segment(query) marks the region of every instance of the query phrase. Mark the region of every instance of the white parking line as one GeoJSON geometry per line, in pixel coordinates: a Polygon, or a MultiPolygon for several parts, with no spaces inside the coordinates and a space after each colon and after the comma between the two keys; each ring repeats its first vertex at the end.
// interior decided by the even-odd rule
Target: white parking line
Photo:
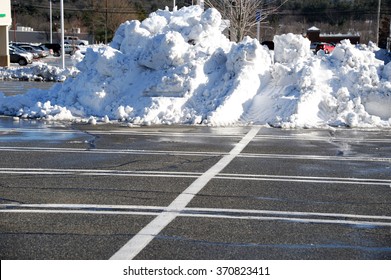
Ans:
{"type": "Polygon", "coordinates": [[[186,151],[182,151],[160,150],[142,150],[120,149],[93,149],[71,148],[61,148],[39,147],[18,147],[4,146],[0,146],[0,151],[13,152],[29,152],[52,153],[76,153],[99,154],[117,154],[156,155],[164,155],[187,156],[220,156],[225,155],[228,153],[214,152],[208,152],[186,151]]]}
{"type": "MultiPolygon", "coordinates": [[[[186,151],[158,150],[141,150],[119,149],[93,149],[71,148],[61,148],[39,147],[22,147],[0,146],[0,151],[13,152],[29,152],[52,153],[76,153],[99,154],[121,154],[144,155],[162,155],[185,156],[200,156],[204,157],[217,156],[222,156],[227,155],[227,153],[219,152],[208,152],[186,151]]],[[[331,161],[351,161],[374,162],[391,162],[391,157],[374,157],[352,156],[328,156],[297,154],[281,154],[269,153],[265,154],[251,153],[242,153],[236,157],[245,158],[254,158],[277,159],[306,160],[331,161]]]]}
{"type": "Polygon", "coordinates": [[[42,128],[36,128],[32,129],[26,128],[18,128],[4,129],[3,127],[2,131],[10,132],[15,133],[15,132],[22,133],[33,133],[37,134],[41,132],[45,134],[84,134],[92,136],[95,135],[109,135],[144,136],[160,136],[169,137],[186,138],[193,137],[220,138],[241,138],[245,135],[241,132],[233,133],[215,133],[211,134],[210,132],[201,133],[191,132],[183,132],[161,131],[150,132],[139,130],[127,130],[129,129],[121,130],[74,130],[42,128]]]}
{"type": "Polygon", "coordinates": [[[253,127],[231,151],[230,153],[222,158],[213,166],[198,178],[185,190],[168,206],[166,210],[160,214],[131,239],[109,259],[117,260],[132,259],[152,241],[156,235],[157,235],[170,223],[178,216],[178,212],[182,211],[194,197],[207,183],[227,166],[247,145],[256,135],[260,129],[260,127],[253,127]]]}
{"type": "Polygon", "coordinates": [[[77,204],[0,204],[0,213],[27,213],[50,214],[78,214],[101,215],[136,215],[157,216],[166,211],[170,211],[177,216],[183,217],[198,218],[256,220],[267,220],[303,223],[338,224],[366,226],[372,226],[391,227],[391,216],[362,215],[337,213],[305,212],[278,211],[264,210],[238,209],[206,208],[184,208],[181,210],[171,210],[167,207],[135,205],[99,205],[77,204]]]}
{"type": "Polygon", "coordinates": [[[390,179],[380,179],[362,178],[346,177],[348,178],[338,177],[329,177],[307,176],[299,176],[279,175],[257,174],[236,174],[232,173],[230,174],[226,173],[222,173],[215,177],[217,179],[235,180],[264,181],[292,182],[316,183],[331,184],[350,184],[373,185],[377,185],[381,186],[388,185],[391,181],[390,179]]]}
{"type": "Polygon", "coordinates": [[[189,172],[176,172],[154,171],[141,171],[133,170],[135,171],[117,170],[110,170],[88,169],[57,169],[35,168],[0,168],[0,174],[7,174],[30,175],[48,175],[59,176],[63,175],[84,176],[109,176],[132,177],[160,177],[183,178],[196,178],[203,173],[189,172]]]}
{"type": "Polygon", "coordinates": [[[259,158],[278,159],[282,159],[305,160],[309,160],[332,161],[351,161],[376,162],[374,161],[383,162],[391,162],[391,158],[387,157],[373,157],[351,156],[326,156],[316,155],[284,154],[261,154],[247,153],[243,153],[237,157],[252,158],[259,158]]]}
{"type": "Polygon", "coordinates": [[[342,142],[345,143],[391,143],[391,139],[387,138],[350,138],[334,136],[335,137],[327,136],[313,136],[306,134],[284,135],[264,135],[260,134],[255,137],[254,140],[264,140],[262,139],[271,140],[288,140],[311,141],[316,141],[334,143],[342,142]]]}
{"type": "MultiPolygon", "coordinates": [[[[37,175],[48,175],[59,176],[63,175],[84,176],[109,176],[132,177],[159,177],[182,178],[197,178],[204,173],[194,172],[183,172],[161,171],[114,170],[90,169],[61,169],[39,168],[0,168],[0,174],[37,175]]],[[[391,179],[356,178],[352,177],[342,178],[344,177],[329,177],[307,176],[270,175],[268,174],[250,174],[220,173],[215,175],[213,179],[232,180],[265,181],[290,182],[316,183],[329,184],[353,184],[362,185],[385,186],[390,186],[391,179]]]]}
{"type": "MultiPolygon", "coordinates": [[[[41,133],[67,134],[84,133],[92,135],[122,135],[145,136],[149,136],[182,137],[186,138],[191,137],[222,138],[241,138],[242,131],[237,131],[233,132],[228,131],[221,133],[215,133],[211,134],[210,131],[204,132],[192,132],[188,131],[184,132],[177,132],[168,130],[166,131],[147,131],[140,128],[135,128],[131,130],[126,129],[122,130],[71,130],[56,128],[51,129],[49,128],[32,129],[26,128],[13,128],[8,130],[4,129],[1,130],[7,131],[27,133],[31,132],[36,133],[43,132],[41,133]]],[[[366,138],[362,137],[358,139],[335,136],[321,135],[295,134],[289,135],[267,134],[261,134],[254,137],[254,140],[289,140],[310,141],[314,141],[336,143],[340,142],[353,143],[391,143],[391,139],[387,138],[366,138]]]]}

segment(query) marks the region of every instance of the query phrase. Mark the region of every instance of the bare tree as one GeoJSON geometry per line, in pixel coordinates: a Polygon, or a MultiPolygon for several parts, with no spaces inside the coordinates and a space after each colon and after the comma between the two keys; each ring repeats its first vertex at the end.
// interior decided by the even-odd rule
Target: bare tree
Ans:
{"type": "Polygon", "coordinates": [[[279,7],[280,7],[289,0],[205,0],[206,6],[216,8],[221,14],[223,18],[230,21],[230,37],[235,41],[240,41],[247,35],[251,33],[251,31],[258,21],[262,22],[268,17],[276,13],[279,7]]]}
{"type": "Polygon", "coordinates": [[[97,0],[99,1],[94,1],[93,8],[92,25],[93,23],[95,30],[97,39],[103,41],[107,42],[108,38],[111,39],[119,25],[127,20],[138,19],[139,14],[137,10],[132,2],[128,0],[109,0],[101,1],[97,0]]]}

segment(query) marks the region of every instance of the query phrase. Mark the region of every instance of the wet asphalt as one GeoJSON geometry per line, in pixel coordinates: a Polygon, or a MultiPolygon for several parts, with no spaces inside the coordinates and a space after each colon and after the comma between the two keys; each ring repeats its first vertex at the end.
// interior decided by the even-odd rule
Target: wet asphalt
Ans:
{"type": "MultiPolygon", "coordinates": [[[[290,130],[261,127],[258,133],[237,156],[199,191],[184,209],[144,247],[135,259],[372,259],[391,259],[391,130],[355,130],[342,128],[290,130]]],[[[131,127],[124,124],[102,124],[98,125],[59,123],[48,123],[0,117],[0,259],[109,259],[127,242],[156,217],[190,185],[224,157],[242,140],[252,127],[161,126],[131,127]]]]}

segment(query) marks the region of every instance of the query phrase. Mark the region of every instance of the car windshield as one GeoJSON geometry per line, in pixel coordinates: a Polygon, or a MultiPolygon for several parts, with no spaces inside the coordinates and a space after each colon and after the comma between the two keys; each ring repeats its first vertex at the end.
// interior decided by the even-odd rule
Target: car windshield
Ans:
{"type": "Polygon", "coordinates": [[[27,49],[33,51],[38,51],[38,49],[33,46],[29,45],[24,45],[20,47],[23,47],[21,48],[27,49]]]}
{"type": "Polygon", "coordinates": [[[11,46],[15,51],[22,52],[22,53],[27,51],[23,49],[14,45],[15,46],[11,46]]]}

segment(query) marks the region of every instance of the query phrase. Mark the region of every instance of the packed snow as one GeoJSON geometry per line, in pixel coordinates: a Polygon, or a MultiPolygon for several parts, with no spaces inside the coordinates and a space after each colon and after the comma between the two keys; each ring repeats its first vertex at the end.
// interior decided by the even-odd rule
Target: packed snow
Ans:
{"type": "MultiPolygon", "coordinates": [[[[73,77],[77,75],[80,71],[75,67],[70,67],[63,69],[55,66],[51,66],[45,63],[41,62],[35,62],[29,67],[18,67],[4,68],[0,67],[0,80],[9,80],[30,81],[34,81],[57,82],[61,82],[65,81],[69,77],[73,77]]],[[[80,56],[73,58],[76,62],[80,56]]]]}
{"type": "Polygon", "coordinates": [[[85,56],[77,65],[78,70],[72,72],[64,82],[55,84],[50,90],[31,90],[24,94],[15,96],[6,96],[0,92],[0,114],[29,118],[40,118],[50,120],[62,120],[100,122],[120,121],[132,124],[195,124],[216,125],[261,124],[287,128],[339,126],[358,127],[391,127],[391,64],[376,58],[375,54],[378,49],[373,44],[356,46],[347,41],[341,42],[331,54],[322,53],[314,54],[310,49],[310,42],[301,35],[287,34],[274,37],[275,51],[270,51],[256,40],[246,37],[241,43],[230,42],[221,31],[222,17],[216,9],[202,10],[198,5],[172,11],[159,9],[143,21],[127,21],[119,27],[111,44],[95,49],[88,49],[85,56]]]}

